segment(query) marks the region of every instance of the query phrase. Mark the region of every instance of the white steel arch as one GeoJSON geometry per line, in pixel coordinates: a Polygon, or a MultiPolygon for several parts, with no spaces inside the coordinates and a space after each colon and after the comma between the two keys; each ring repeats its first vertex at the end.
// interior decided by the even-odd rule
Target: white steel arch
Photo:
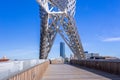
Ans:
{"type": "Polygon", "coordinates": [[[48,54],[50,51],[54,41],[56,34],[59,33],[69,47],[72,51],[77,57],[79,59],[84,59],[84,54],[82,45],[80,39],[77,29],[74,18],[75,12],[75,10],[76,0],[38,0],[38,2],[40,6],[40,13],[41,23],[40,44],[40,57],[38,58],[42,59],[46,59],[48,55],[48,54]]]}

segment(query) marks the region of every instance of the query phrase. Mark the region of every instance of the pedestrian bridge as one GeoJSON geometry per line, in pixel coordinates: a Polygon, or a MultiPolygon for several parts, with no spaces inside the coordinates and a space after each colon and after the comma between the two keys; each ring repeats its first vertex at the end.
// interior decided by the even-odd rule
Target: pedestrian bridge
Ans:
{"type": "Polygon", "coordinates": [[[120,77],[116,76],[117,75],[112,75],[112,74],[96,70],[95,70],[88,68],[82,67],[78,67],[67,64],[53,64],[49,65],[49,66],[46,71],[42,79],[43,80],[120,80],[120,77]]]}
{"type": "MultiPolygon", "coordinates": [[[[120,80],[120,63],[119,61],[115,62],[117,61],[101,61],[81,60],[82,61],[75,60],[71,60],[69,65],[68,63],[66,64],[62,64],[62,60],[61,63],[59,60],[58,62],[54,60],[50,61],[48,60],[44,60],[44,62],[43,60],[41,64],[41,61],[37,64],[28,68],[21,70],[23,71],[14,72],[9,70],[9,72],[13,72],[14,73],[10,73],[9,76],[4,77],[6,78],[0,79],[1,80],[120,80]]],[[[15,67],[19,65],[13,65],[15,67]]],[[[15,69],[13,68],[12,68],[13,70],[15,69]]],[[[23,67],[24,69],[24,64],[23,67]]],[[[26,62],[25,63],[26,65],[26,62]]],[[[7,76],[7,73],[6,74],[7,76]]]]}

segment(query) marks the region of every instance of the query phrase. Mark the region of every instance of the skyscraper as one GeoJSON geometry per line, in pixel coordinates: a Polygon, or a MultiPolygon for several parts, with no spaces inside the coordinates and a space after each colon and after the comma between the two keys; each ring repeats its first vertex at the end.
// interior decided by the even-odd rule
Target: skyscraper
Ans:
{"type": "Polygon", "coordinates": [[[64,42],[60,42],[60,56],[63,58],[65,58],[65,43],[64,42]]]}

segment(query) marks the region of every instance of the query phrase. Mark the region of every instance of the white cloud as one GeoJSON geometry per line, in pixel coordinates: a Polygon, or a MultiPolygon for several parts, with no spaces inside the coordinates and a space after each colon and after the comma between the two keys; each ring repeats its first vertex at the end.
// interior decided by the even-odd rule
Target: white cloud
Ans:
{"type": "Polygon", "coordinates": [[[120,41],[120,37],[110,37],[112,38],[106,38],[102,40],[105,42],[113,42],[120,41]]]}

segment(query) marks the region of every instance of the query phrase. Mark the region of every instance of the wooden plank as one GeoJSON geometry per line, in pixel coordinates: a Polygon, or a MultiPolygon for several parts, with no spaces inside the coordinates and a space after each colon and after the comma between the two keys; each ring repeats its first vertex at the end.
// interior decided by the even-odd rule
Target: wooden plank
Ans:
{"type": "Polygon", "coordinates": [[[6,80],[39,80],[43,77],[42,76],[44,73],[49,64],[49,61],[45,62],[36,66],[33,67],[27,70],[13,76],[6,80]]]}
{"type": "Polygon", "coordinates": [[[65,64],[53,64],[49,65],[49,66],[44,75],[42,79],[43,80],[109,80],[113,79],[116,80],[120,80],[120,76],[118,76],[107,73],[95,70],[87,68],[83,69],[85,68],[80,68],[73,66],[65,64]]]}

